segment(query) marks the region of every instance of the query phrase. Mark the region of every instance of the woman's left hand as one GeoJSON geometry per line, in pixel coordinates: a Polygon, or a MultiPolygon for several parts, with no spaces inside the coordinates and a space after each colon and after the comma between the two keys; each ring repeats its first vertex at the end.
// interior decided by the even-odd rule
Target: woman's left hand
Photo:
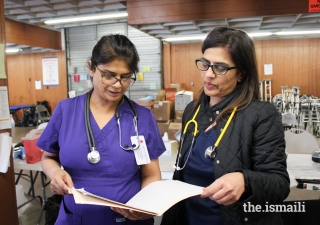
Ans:
{"type": "Polygon", "coordinates": [[[111,207],[111,209],[118,213],[123,215],[124,217],[129,219],[132,220],[144,220],[149,219],[155,216],[148,214],[136,211],[125,209],[113,207],[111,207]]]}
{"type": "Polygon", "coordinates": [[[232,172],[234,173],[230,173],[226,174],[218,179],[209,186],[203,189],[203,192],[200,197],[203,198],[209,197],[210,199],[215,201],[219,204],[226,205],[230,205],[234,203],[239,200],[241,196],[245,191],[245,183],[244,176],[242,173],[238,172],[232,172]]]}

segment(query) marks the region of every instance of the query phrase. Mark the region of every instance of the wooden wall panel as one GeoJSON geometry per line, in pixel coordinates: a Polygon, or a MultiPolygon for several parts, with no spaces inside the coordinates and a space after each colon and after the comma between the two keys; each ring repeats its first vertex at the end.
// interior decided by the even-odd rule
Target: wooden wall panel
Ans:
{"type": "Polygon", "coordinates": [[[11,43],[31,46],[36,47],[50,48],[51,49],[62,50],[61,37],[61,32],[56,31],[19,22],[7,19],[5,19],[6,35],[6,42],[11,43]]]}
{"type": "MultiPolygon", "coordinates": [[[[10,157],[10,165],[11,165],[6,173],[0,173],[0,185],[1,189],[0,194],[0,224],[19,225],[18,220],[17,203],[15,187],[15,181],[13,163],[13,157],[10,157]]],[[[3,44],[5,47],[6,40],[5,36],[4,15],[4,1],[0,0],[0,44],[3,44]]],[[[8,86],[8,79],[0,79],[0,86],[8,86]]],[[[11,136],[11,129],[4,129],[0,131],[0,133],[8,132],[11,136]]],[[[4,62],[4,68],[3,68],[6,72],[6,58],[4,55],[4,62]]]]}
{"type": "Polygon", "coordinates": [[[53,112],[53,111],[59,101],[63,99],[67,98],[67,81],[66,66],[65,51],[49,53],[40,53],[20,55],[11,55],[7,57],[8,67],[8,77],[10,85],[9,96],[9,101],[10,105],[31,104],[35,104],[39,101],[47,100],[53,112]],[[35,90],[35,81],[40,79],[42,84],[42,57],[49,57],[54,56],[58,57],[59,86],[42,86],[42,90],[35,90]]]}
{"type": "MultiPolygon", "coordinates": [[[[281,94],[281,86],[286,86],[290,87],[299,85],[301,94],[310,94],[320,98],[320,67],[319,63],[320,59],[320,38],[313,38],[311,39],[286,39],[264,40],[259,40],[255,41],[259,76],[259,80],[271,79],[272,85],[271,94],[273,98],[277,94],[281,94]],[[266,64],[270,62],[273,66],[273,75],[264,75],[264,64],[266,64]]],[[[187,44],[170,44],[170,47],[166,46],[166,49],[171,49],[170,61],[170,68],[164,68],[165,71],[164,78],[165,87],[171,83],[183,83],[186,90],[194,91],[196,94],[201,87],[201,82],[199,72],[196,68],[194,61],[197,58],[202,56],[201,49],[201,43],[189,43],[187,44]],[[191,86],[191,82],[194,82],[194,86],[191,86]]],[[[166,52],[166,58],[168,53],[166,52]]]]}
{"type": "Polygon", "coordinates": [[[308,0],[301,0],[297,1],[289,0],[284,0],[280,1],[276,0],[244,0],[240,1],[226,0],[178,0],[127,0],[128,24],[132,25],[143,24],[169,22],[191,20],[209,19],[218,18],[229,18],[269,15],[297,14],[300,13],[308,13],[308,0]]]}

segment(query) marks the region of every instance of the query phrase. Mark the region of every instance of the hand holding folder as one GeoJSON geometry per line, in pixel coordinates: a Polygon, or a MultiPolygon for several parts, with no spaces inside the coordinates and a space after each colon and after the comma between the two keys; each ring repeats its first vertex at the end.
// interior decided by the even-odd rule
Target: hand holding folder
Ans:
{"type": "Polygon", "coordinates": [[[156,216],[160,216],[173,205],[178,202],[189,197],[202,194],[203,187],[193,185],[179,181],[175,180],[159,180],[161,181],[156,181],[148,185],[139,192],[125,204],[110,200],[93,194],[85,191],[84,189],[71,189],[76,203],[79,204],[89,204],[121,208],[128,209],[136,211],[145,213],[156,216]]]}

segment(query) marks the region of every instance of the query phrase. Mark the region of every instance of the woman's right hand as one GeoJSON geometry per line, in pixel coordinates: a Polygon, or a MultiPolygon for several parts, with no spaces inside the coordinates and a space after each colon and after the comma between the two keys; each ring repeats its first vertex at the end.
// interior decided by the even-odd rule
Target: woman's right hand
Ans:
{"type": "Polygon", "coordinates": [[[71,178],[69,174],[64,170],[60,169],[53,174],[53,177],[50,183],[50,186],[53,193],[56,194],[62,195],[69,194],[69,188],[73,188],[73,183],[71,178]]]}
{"type": "Polygon", "coordinates": [[[72,180],[70,176],[66,171],[61,168],[61,165],[59,161],[59,156],[56,154],[51,153],[44,151],[41,162],[42,167],[43,171],[51,180],[51,184],[50,186],[53,193],[56,194],[62,195],[69,194],[69,188],[73,188],[73,184],[72,180]]]}

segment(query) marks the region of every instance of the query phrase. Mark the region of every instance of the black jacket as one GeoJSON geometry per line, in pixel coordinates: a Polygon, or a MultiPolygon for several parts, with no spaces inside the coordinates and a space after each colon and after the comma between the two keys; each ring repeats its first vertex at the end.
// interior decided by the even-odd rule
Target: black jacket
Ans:
{"type": "MultiPolygon", "coordinates": [[[[244,173],[246,190],[238,202],[228,206],[221,205],[221,209],[225,224],[250,224],[269,225],[282,224],[281,213],[259,212],[245,212],[242,204],[250,202],[253,205],[261,205],[262,209],[266,205],[281,204],[288,195],[290,191],[289,183],[290,183],[286,167],[286,162],[284,132],[280,116],[273,105],[268,102],[253,100],[245,109],[237,111],[222,139],[217,148],[217,154],[214,160],[214,170],[215,178],[217,179],[227,173],[234,172],[240,172],[244,173]]],[[[199,131],[204,130],[213,122],[217,114],[232,101],[236,93],[232,93],[222,101],[210,108],[209,105],[209,97],[204,96],[201,101],[201,105],[199,113],[196,119],[198,123],[198,127],[199,131]]],[[[184,200],[169,209],[163,216],[161,225],[184,225],[189,224],[185,221],[184,210],[184,200]]],[[[189,125],[180,154],[181,160],[189,148],[192,140],[193,125],[189,125]]],[[[196,101],[192,101],[186,108],[182,120],[182,129],[186,123],[194,115],[191,111],[196,101]]],[[[175,170],[173,180],[183,180],[183,170],[175,170]]],[[[220,132],[226,123],[227,119],[218,121],[217,127],[220,132]]],[[[181,162],[179,166],[183,167],[181,162]]]]}

